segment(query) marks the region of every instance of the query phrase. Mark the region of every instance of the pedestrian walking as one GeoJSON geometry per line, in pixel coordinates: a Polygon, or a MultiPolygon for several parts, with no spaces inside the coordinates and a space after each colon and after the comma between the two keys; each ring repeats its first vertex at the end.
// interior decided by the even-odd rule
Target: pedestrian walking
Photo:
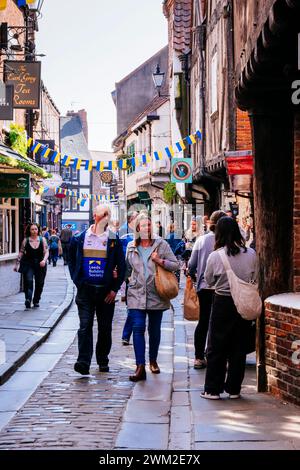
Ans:
{"type": "MultiPolygon", "coordinates": [[[[183,252],[184,254],[185,248],[185,244],[183,240],[178,235],[177,236],[175,223],[171,223],[168,228],[166,236],[166,240],[179,263],[180,264],[182,257],[183,252]]],[[[180,277],[181,271],[180,266],[179,268],[175,273],[176,276],[178,281],[178,284],[180,284],[180,277]]]]}
{"type": "Polygon", "coordinates": [[[69,268],[71,277],[77,288],[76,302],[78,309],[80,324],[78,332],[78,359],[74,366],[75,371],[83,375],[89,374],[90,365],[93,353],[93,321],[96,313],[98,327],[98,334],[96,348],[96,359],[100,372],[109,372],[109,357],[112,341],[112,323],[115,306],[115,297],[124,279],[125,271],[125,260],[121,243],[117,235],[108,229],[111,214],[109,207],[98,205],[94,211],[94,224],[88,229],[72,238],[69,253],[69,268]]]}
{"type": "Polygon", "coordinates": [[[179,264],[168,243],[160,237],[152,233],[152,225],[150,217],[145,214],[140,214],[137,218],[136,223],[135,240],[129,243],[127,250],[126,263],[126,278],[129,279],[127,298],[128,314],[132,320],[133,328],[133,340],[136,362],[136,373],[128,378],[134,382],[146,380],[145,359],[145,339],[146,319],[148,316],[149,350],[149,354],[150,368],[151,372],[156,374],[160,373],[160,369],[157,363],[157,359],[161,334],[161,324],[163,312],[170,307],[170,302],[159,297],[155,284],[155,279],[156,265],[161,266],[167,270],[174,272],[179,269],[179,264]]]}
{"type": "Polygon", "coordinates": [[[204,277],[208,287],[215,287],[215,293],[209,327],[207,353],[207,364],[204,393],[200,394],[203,398],[214,399],[219,399],[222,392],[226,391],[232,399],[239,398],[245,370],[247,341],[252,322],[243,319],[237,310],[231,295],[229,282],[223,262],[219,254],[220,249],[224,251],[228,259],[231,268],[238,277],[246,282],[255,281],[257,270],[257,260],[255,250],[247,248],[236,221],[229,216],[220,218],[216,226],[215,237],[215,251],[209,256],[204,277]]]}
{"type": "Polygon", "coordinates": [[[182,256],[185,262],[185,273],[187,270],[188,262],[190,258],[192,251],[198,237],[202,235],[203,235],[204,232],[202,227],[196,219],[196,217],[193,217],[191,221],[189,229],[186,230],[184,235],[185,243],[185,249],[182,256]]]}
{"type": "Polygon", "coordinates": [[[60,238],[62,249],[62,253],[64,261],[64,265],[67,265],[69,260],[69,250],[72,237],[72,233],[71,226],[72,225],[68,224],[61,231],[60,238]]]}
{"type": "Polygon", "coordinates": [[[51,236],[49,240],[50,263],[50,264],[53,263],[53,267],[56,267],[58,258],[62,253],[62,248],[60,240],[57,234],[56,228],[51,231],[51,236]]]}
{"type": "MultiPolygon", "coordinates": [[[[127,222],[127,232],[125,232],[125,228],[123,225],[122,235],[120,239],[123,248],[124,256],[126,256],[127,247],[130,242],[134,239],[135,223],[138,213],[137,211],[128,211],[127,222]]],[[[128,314],[128,309],[127,311],[127,315],[126,319],[122,333],[122,344],[125,346],[129,345],[131,336],[132,335],[133,327],[131,319],[128,314]]],[[[127,288],[128,282],[124,281],[121,287],[121,300],[125,302],[127,299],[127,288]]]]}
{"type": "Polygon", "coordinates": [[[197,273],[197,292],[199,300],[200,311],[199,320],[194,335],[195,358],[194,363],[194,369],[201,369],[206,368],[205,351],[209,322],[211,311],[214,292],[214,289],[209,287],[204,279],[204,275],[208,258],[210,254],[214,251],[215,239],[215,230],[218,220],[222,217],[226,216],[225,212],[220,210],[212,213],[208,223],[209,230],[207,234],[201,236],[197,239],[192,251],[188,266],[189,275],[194,279],[197,273]]]}
{"type": "Polygon", "coordinates": [[[26,228],[25,238],[22,243],[21,247],[14,270],[22,273],[24,278],[25,308],[31,308],[31,303],[33,298],[33,307],[38,308],[44,284],[46,273],[47,260],[49,255],[47,241],[41,235],[39,224],[31,223],[26,228]]]}

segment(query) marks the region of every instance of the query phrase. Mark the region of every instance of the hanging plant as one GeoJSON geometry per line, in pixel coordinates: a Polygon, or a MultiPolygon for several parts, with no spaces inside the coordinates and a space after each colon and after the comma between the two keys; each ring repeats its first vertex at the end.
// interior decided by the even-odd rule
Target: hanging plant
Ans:
{"type": "Polygon", "coordinates": [[[10,125],[10,129],[8,137],[9,144],[12,149],[16,152],[24,157],[28,156],[27,155],[27,142],[25,128],[20,125],[12,123],[10,125]]]}
{"type": "Polygon", "coordinates": [[[171,204],[176,201],[177,197],[177,195],[176,184],[174,183],[168,182],[165,186],[163,192],[164,199],[167,204],[171,204]]]}

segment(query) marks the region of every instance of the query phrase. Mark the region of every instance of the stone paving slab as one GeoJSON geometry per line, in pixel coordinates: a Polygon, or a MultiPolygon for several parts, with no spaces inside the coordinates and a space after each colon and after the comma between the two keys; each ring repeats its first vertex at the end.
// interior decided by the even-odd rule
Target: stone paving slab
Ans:
{"type": "Polygon", "coordinates": [[[116,449],[142,449],[146,450],[166,449],[168,445],[169,432],[169,428],[168,424],[147,424],[124,422],[118,435],[115,446],[116,449]]]}
{"type": "Polygon", "coordinates": [[[4,383],[33,353],[47,338],[56,325],[68,310],[72,302],[74,293],[74,287],[69,275],[67,267],[66,268],[60,260],[56,268],[49,266],[47,271],[47,275],[44,290],[39,309],[34,309],[26,310],[24,306],[24,293],[20,293],[1,300],[0,307],[0,339],[5,342],[6,350],[6,361],[0,365],[0,385],[4,383]]]}

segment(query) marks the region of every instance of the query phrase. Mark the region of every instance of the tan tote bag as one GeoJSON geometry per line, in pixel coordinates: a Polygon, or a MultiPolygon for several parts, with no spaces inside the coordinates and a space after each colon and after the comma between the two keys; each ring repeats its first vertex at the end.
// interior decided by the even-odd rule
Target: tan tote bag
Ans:
{"type": "Polygon", "coordinates": [[[178,282],[176,277],[174,273],[169,271],[158,265],[156,265],[155,286],[159,296],[164,300],[170,300],[178,296],[179,289],[178,282]]]}
{"type": "Polygon", "coordinates": [[[198,321],[200,316],[200,310],[199,299],[195,288],[194,287],[191,277],[188,277],[187,280],[184,295],[184,317],[186,320],[193,321],[198,321]]]}

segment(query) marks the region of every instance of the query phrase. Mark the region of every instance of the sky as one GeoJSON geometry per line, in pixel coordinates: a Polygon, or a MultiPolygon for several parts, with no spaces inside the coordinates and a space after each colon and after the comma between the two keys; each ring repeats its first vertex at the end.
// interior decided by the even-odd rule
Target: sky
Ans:
{"type": "Polygon", "coordinates": [[[39,21],[39,31],[36,38],[37,44],[37,53],[47,55],[42,60],[42,78],[52,98],[63,116],[69,110],[86,109],[88,114],[89,136],[89,150],[112,151],[111,144],[116,135],[116,110],[111,95],[116,83],[167,44],[167,21],[162,12],[162,0],[43,0],[42,17],[39,21]]]}

